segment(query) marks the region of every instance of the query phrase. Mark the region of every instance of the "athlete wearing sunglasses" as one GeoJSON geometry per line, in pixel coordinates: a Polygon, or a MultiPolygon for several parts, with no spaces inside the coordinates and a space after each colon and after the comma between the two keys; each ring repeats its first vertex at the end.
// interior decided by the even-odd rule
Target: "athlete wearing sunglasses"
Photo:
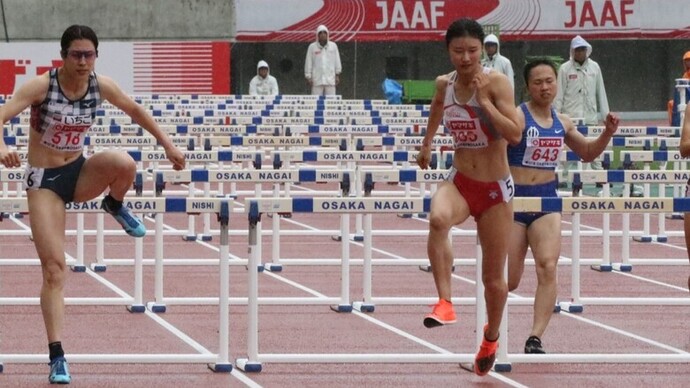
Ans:
{"type": "MultiPolygon", "coordinates": [[[[11,99],[0,107],[0,123],[3,124],[27,108],[31,108],[28,162],[25,166],[25,179],[32,235],[41,264],[43,277],[40,301],[49,344],[50,371],[49,378],[50,383],[68,384],[71,379],[61,342],[65,315],[63,290],[66,276],[65,245],[66,203],[89,201],[107,191],[102,203],[103,209],[114,217],[129,236],[143,237],[146,232],[144,224],[123,205],[124,196],[132,185],[136,172],[136,162],[123,150],[106,150],[85,158],[83,154],[85,136],[95,120],[97,110],[103,100],[107,100],[130,116],[132,120],[152,134],[164,148],[167,156],[174,169],[179,170],[185,167],[184,154],[176,147],[145,110],[122,91],[111,78],[94,72],[95,60],[98,54],[98,39],[94,31],[87,26],[73,25],[64,30],[61,41],[62,65],[30,80],[16,91],[11,99]]],[[[20,167],[19,153],[7,147],[0,137],[0,163],[9,168],[20,167]]]]}

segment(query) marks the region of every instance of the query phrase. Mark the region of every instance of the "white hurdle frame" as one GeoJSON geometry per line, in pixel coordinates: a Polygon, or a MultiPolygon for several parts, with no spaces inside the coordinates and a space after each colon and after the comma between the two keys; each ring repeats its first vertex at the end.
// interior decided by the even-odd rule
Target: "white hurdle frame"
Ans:
{"type": "MultiPolygon", "coordinates": [[[[219,291],[219,353],[163,354],[70,354],[70,361],[80,363],[206,363],[212,371],[226,373],[232,371],[232,365],[229,361],[229,321],[228,302],[229,294],[228,227],[230,208],[227,199],[207,198],[203,201],[212,202],[214,206],[203,211],[218,214],[221,227],[221,237],[219,259],[220,282],[219,291]]],[[[126,304],[129,312],[145,312],[142,296],[143,268],[142,259],[142,239],[138,239],[136,248],[134,297],[124,298],[65,298],[65,305],[115,305],[126,304]]],[[[125,201],[124,205],[134,209],[144,209],[159,215],[165,212],[185,212],[193,208],[193,201],[201,199],[171,198],[142,198],[125,201]]],[[[0,372],[4,363],[44,363],[48,355],[10,354],[0,354],[0,372]]],[[[28,213],[28,205],[26,199],[0,198],[0,211],[7,212],[28,213]]],[[[39,298],[6,298],[0,298],[0,305],[30,305],[39,303],[39,298]]],[[[89,213],[102,212],[99,207],[93,204],[99,201],[90,201],[78,209],[68,208],[67,212],[89,213]]]]}
{"type": "MultiPolygon", "coordinates": [[[[304,354],[260,353],[258,339],[258,305],[263,304],[258,296],[258,276],[250,275],[248,286],[248,329],[247,356],[236,359],[236,367],[248,372],[261,372],[263,362],[288,363],[473,363],[474,354],[389,353],[351,354],[304,354]]],[[[547,357],[536,355],[508,354],[505,348],[499,353],[495,366],[496,371],[510,371],[512,362],[587,363],[618,363],[622,362],[651,363],[690,363],[690,353],[674,354],[551,354],[547,357]]],[[[650,211],[642,206],[642,202],[650,200],[635,198],[605,198],[585,199],[579,198],[514,198],[514,210],[531,212],[548,211],[560,211],[573,214],[574,219],[582,213],[601,213],[602,209],[589,203],[604,201],[608,204],[603,211],[612,212],[623,212],[633,208],[635,212],[642,213],[650,211]]],[[[245,201],[249,210],[249,224],[248,229],[250,245],[250,269],[259,263],[255,250],[257,239],[256,223],[262,213],[283,212],[341,213],[350,211],[347,206],[331,209],[323,203],[334,203],[332,198],[316,198],[307,199],[289,198],[250,198],[245,201]],[[301,205],[302,199],[311,205],[301,205]]],[[[366,214],[364,225],[365,231],[370,232],[371,213],[392,213],[375,204],[387,201],[410,201],[411,207],[429,212],[430,198],[351,197],[338,200],[346,202],[356,202],[358,212],[366,214]]],[[[573,300],[565,307],[574,312],[581,302],[596,303],[621,303],[624,298],[580,298],[579,293],[579,228],[573,228],[573,300]]],[[[474,299],[477,307],[477,346],[481,340],[481,330],[484,320],[485,310],[481,310],[483,303],[481,288],[481,254],[479,250],[477,265],[477,293],[474,299]]],[[[690,209],[690,199],[659,199],[665,206],[675,210],[686,211],[690,209]]],[[[373,299],[365,297],[358,311],[367,312],[373,311],[373,299]]],[[[501,331],[502,341],[507,341],[507,313],[505,313],[501,331]]],[[[642,304],[655,304],[662,299],[674,298],[642,298],[642,304]]],[[[674,305],[690,305],[690,301],[685,298],[676,298],[674,305]]],[[[364,269],[365,277],[371,277],[371,269],[364,269]]],[[[370,280],[365,279],[365,291],[370,288],[370,280]]],[[[372,257],[365,249],[365,260],[372,257]]],[[[512,304],[513,298],[508,298],[507,306],[512,304]]],[[[372,245],[367,241],[365,248],[370,249],[372,245]]],[[[371,237],[365,236],[365,242],[371,237]]]]}

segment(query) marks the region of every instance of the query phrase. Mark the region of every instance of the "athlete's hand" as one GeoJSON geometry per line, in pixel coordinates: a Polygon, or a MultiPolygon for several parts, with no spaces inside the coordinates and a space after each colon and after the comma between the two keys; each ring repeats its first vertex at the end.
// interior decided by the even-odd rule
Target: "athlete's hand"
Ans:
{"type": "Polygon", "coordinates": [[[430,146],[428,146],[422,145],[416,157],[417,161],[418,164],[421,169],[428,169],[430,164],[431,158],[431,153],[430,146]]]}
{"type": "Polygon", "coordinates": [[[5,167],[10,168],[20,167],[21,163],[19,155],[16,151],[11,151],[6,147],[0,147],[0,161],[5,167]]]}
{"type": "Polygon", "coordinates": [[[173,165],[173,169],[178,171],[184,169],[186,164],[185,159],[185,154],[176,147],[171,147],[165,150],[167,158],[173,165]]]}
{"type": "Polygon", "coordinates": [[[608,114],[605,120],[605,126],[606,132],[607,132],[612,135],[618,130],[619,122],[619,118],[616,114],[612,113],[608,113],[608,114]]]}
{"type": "Polygon", "coordinates": [[[471,83],[471,87],[475,92],[475,97],[478,103],[483,107],[491,103],[490,95],[489,91],[490,87],[489,75],[482,72],[475,75],[471,83]]]}

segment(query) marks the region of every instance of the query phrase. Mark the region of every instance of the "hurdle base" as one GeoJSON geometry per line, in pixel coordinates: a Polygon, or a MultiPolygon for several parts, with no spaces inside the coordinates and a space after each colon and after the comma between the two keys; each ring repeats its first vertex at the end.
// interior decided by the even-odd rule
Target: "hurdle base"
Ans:
{"type": "Polygon", "coordinates": [[[398,214],[398,217],[403,218],[412,218],[413,214],[409,213],[404,213],[406,214],[398,214]]]}
{"type": "Polygon", "coordinates": [[[226,363],[221,363],[219,364],[208,364],[208,368],[211,370],[216,373],[228,373],[232,372],[233,367],[231,363],[224,364],[226,363]]]}
{"type": "Polygon", "coordinates": [[[210,235],[202,234],[197,237],[200,240],[205,242],[212,241],[212,236],[210,235]]]}
{"type": "Polygon", "coordinates": [[[570,313],[582,313],[584,309],[582,304],[570,302],[561,302],[560,305],[561,305],[561,309],[566,311],[570,313]]]}
{"type": "Polygon", "coordinates": [[[611,264],[601,264],[599,265],[592,265],[591,264],[590,269],[600,272],[610,272],[614,269],[613,268],[611,264]]]}
{"type": "MultiPolygon", "coordinates": [[[[418,268],[423,271],[426,272],[431,273],[432,271],[432,266],[430,265],[420,265],[418,268]]],[[[455,270],[455,266],[452,266],[451,268],[451,272],[454,272],[455,270]]]]}
{"type": "Polygon", "coordinates": [[[656,242],[668,242],[668,237],[665,235],[657,235],[655,239],[656,242]]]}
{"type": "MultiPolygon", "coordinates": [[[[257,267],[257,272],[262,273],[266,268],[264,264],[258,264],[257,267]]],[[[249,270],[249,267],[247,266],[245,266],[245,269],[249,270]]]]}
{"type": "Polygon", "coordinates": [[[144,313],[146,309],[146,306],[142,304],[138,304],[140,305],[131,305],[126,307],[129,312],[132,313],[144,313]]]}
{"type": "Polygon", "coordinates": [[[91,265],[91,269],[95,272],[106,272],[107,268],[108,267],[104,264],[92,263],[91,265]]]}
{"type": "Polygon", "coordinates": [[[613,268],[618,271],[621,272],[631,272],[632,270],[632,266],[631,264],[627,264],[617,263],[618,264],[613,264],[613,268]]]}
{"type": "Polygon", "coordinates": [[[427,213],[418,213],[416,214],[417,218],[426,219],[428,215],[427,213]]]}
{"type": "Polygon", "coordinates": [[[22,213],[14,213],[13,215],[15,219],[20,219],[24,217],[24,214],[22,213]]]}
{"type": "Polygon", "coordinates": [[[507,373],[512,371],[512,367],[511,363],[507,362],[496,362],[493,368],[495,372],[502,372],[507,373]]]}
{"type": "Polygon", "coordinates": [[[330,308],[333,311],[340,313],[348,313],[352,312],[353,306],[351,305],[331,305],[330,308]]]}
{"type": "Polygon", "coordinates": [[[633,237],[633,240],[639,242],[647,243],[652,241],[652,237],[650,236],[637,236],[633,237]]]}
{"type": "Polygon", "coordinates": [[[561,311],[561,307],[559,303],[557,302],[554,307],[553,309],[553,313],[560,313],[561,311]]]}
{"type": "Polygon", "coordinates": [[[282,264],[274,263],[268,263],[264,265],[264,267],[265,269],[271,272],[280,272],[284,269],[283,268],[282,264]]]}
{"type": "Polygon", "coordinates": [[[182,236],[182,240],[185,241],[195,241],[197,240],[197,236],[195,235],[184,235],[186,236],[182,236]]]}
{"type": "Polygon", "coordinates": [[[86,266],[82,265],[73,265],[75,266],[70,266],[70,268],[72,271],[73,272],[86,272],[86,266]]]}
{"type": "Polygon", "coordinates": [[[236,360],[236,364],[237,368],[245,372],[257,373],[262,371],[262,366],[260,362],[252,361],[247,360],[249,359],[240,358],[236,360]]]}
{"type": "Polygon", "coordinates": [[[153,302],[149,302],[147,305],[148,310],[154,313],[165,313],[166,311],[166,305],[164,304],[160,304],[153,302]]]}
{"type": "Polygon", "coordinates": [[[375,305],[370,303],[358,302],[353,302],[352,308],[360,312],[365,313],[373,313],[375,310],[375,305]]]}
{"type": "Polygon", "coordinates": [[[4,369],[4,367],[2,363],[0,363],[0,373],[3,373],[4,369]]]}
{"type": "Polygon", "coordinates": [[[666,216],[667,219],[680,220],[684,219],[684,215],[681,213],[675,213],[666,215],[666,216]]]}
{"type": "MultiPolygon", "coordinates": [[[[360,242],[364,241],[364,239],[363,235],[353,235],[347,237],[356,242],[360,242]]],[[[340,235],[334,235],[330,238],[334,241],[338,241],[338,242],[342,241],[342,236],[340,235]]]]}

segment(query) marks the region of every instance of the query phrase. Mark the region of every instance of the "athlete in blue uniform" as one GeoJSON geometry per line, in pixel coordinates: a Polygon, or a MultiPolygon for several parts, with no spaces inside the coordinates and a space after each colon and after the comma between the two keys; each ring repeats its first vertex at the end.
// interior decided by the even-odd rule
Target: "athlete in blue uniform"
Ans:
{"type": "MultiPolygon", "coordinates": [[[[71,379],[61,342],[64,320],[64,286],[66,273],[65,250],[65,204],[72,201],[79,202],[90,200],[109,190],[102,207],[117,220],[128,234],[140,238],[146,231],[144,225],[122,203],[125,194],[132,185],[136,172],[136,163],[125,151],[108,150],[84,159],[83,153],[84,139],[95,118],[96,111],[102,100],[107,100],[130,116],[137,123],[153,135],[164,148],[168,158],[176,170],[184,168],[185,158],[147,112],[124,93],[111,78],[94,73],[95,60],[98,55],[98,40],[94,31],[86,26],[72,25],[65,30],[61,39],[61,54],[63,65],[30,80],[20,88],[6,104],[0,108],[0,123],[4,123],[31,106],[31,123],[25,179],[33,240],[42,266],[43,279],[40,301],[49,344],[50,366],[49,382],[64,384],[69,383],[71,379]]],[[[16,151],[10,150],[0,137],[0,162],[6,167],[20,167],[20,159],[16,151]]]]}
{"type": "MultiPolygon", "coordinates": [[[[528,63],[524,69],[524,76],[530,98],[529,102],[521,104],[516,110],[524,132],[520,144],[508,146],[508,158],[515,185],[515,197],[556,197],[557,182],[555,172],[564,144],[579,155],[585,162],[590,162],[603,152],[612,136],[617,130],[619,121],[616,115],[608,114],[602,134],[597,139],[588,139],[581,134],[566,115],[557,113],[551,105],[557,93],[557,72],[554,64],[547,59],[538,59],[528,63]]],[[[534,304],[534,313],[532,330],[525,346],[525,353],[544,353],[541,338],[549,322],[557,297],[556,268],[561,246],[561,213],[515,213],[508,251],[509,272],[508,283],[511,292],[518,287],[524,268],[524,262],[528,246],[530,247],[536,264],[538,283],[534,304]]]]}

